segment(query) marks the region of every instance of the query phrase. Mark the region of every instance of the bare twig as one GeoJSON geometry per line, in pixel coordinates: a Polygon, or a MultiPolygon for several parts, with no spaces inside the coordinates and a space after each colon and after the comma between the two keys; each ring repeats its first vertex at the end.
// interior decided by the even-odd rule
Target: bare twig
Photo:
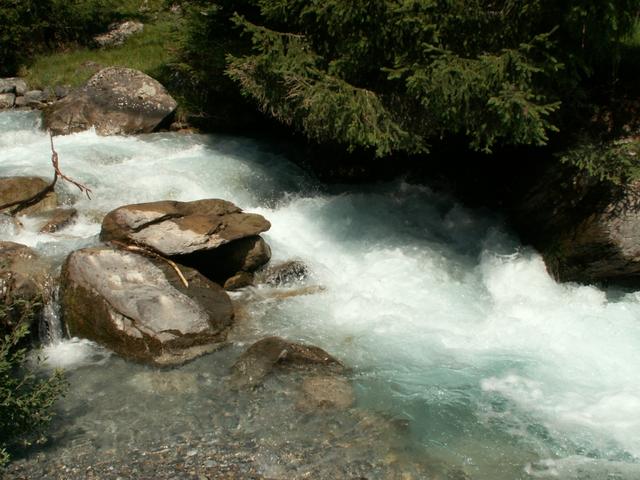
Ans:
{"type": "Polygon", "coordinates": [[[51,183],[41,190],[29,198],[13,201],[0,206],[0,211],[2,211],[14,207],[9,214],[14,215],[31,206],[36,204],[46,197],[49,193],[54,191],[58,178],[73,184],[90,199],[91,189],[63,174],[59,166],[59,159],[58,154],[54,147],[52,133],[49,131],[52,155],[51,159],[54,170],[54,176],[51,183]]]}
{"type": "Polygon", "coordinates": [[[150,247],[143,245],[130,244],[116,240],[111,240],[109,243],[121,249],[147,256],[156,259],[163,261],[169,265],[175,271],[185,288],[189,288],[189,283],[177,264],[173,261],[150,247]]]}

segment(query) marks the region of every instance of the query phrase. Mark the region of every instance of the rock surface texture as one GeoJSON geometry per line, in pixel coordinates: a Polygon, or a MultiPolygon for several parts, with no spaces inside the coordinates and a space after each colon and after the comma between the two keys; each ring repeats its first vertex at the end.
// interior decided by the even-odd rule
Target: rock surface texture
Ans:
{"type": "MultiPolygon", "coordinates": [[[[8,333],[15,325],[23,313],[20,305],[13,303],[20,300],[28,303],[37,302],[41,306],[49,278],[49,272],[50,266],[33,250],[27,246],[12,242],[0,242],[0,302],[5,305],[14,305],[13,310],[0,319],[0,336],[8,333]]],[[[41,309],[37,308],[36,313],[41,309]]]]}
{"type": "Polygon", "coordinates": [[[94,37],[94,42],[100,47],[108,47],[122,45],[126,39],[135,34],[143,31],[144,27],[142,23],[134,21],[126,21],[119,24],[113,24],[109,26],[109,31],[103,34],[94,37]]]}
{"type": "Polygon", "coordinates": [[[180,268],[190,284],[188,288],[183,285],[175,271],[165,262],[129,252],[107,248],[90,248],[72,252],[63,267],[61,304],[64,319],[71,334],[93,340],[111,349],[125,358],[161,366],[180,364],[216,349],[226,338],[226,334],[233,321],[232,303],[224,290],[195,271],[185,267],[180,268]]]}
{"type": "Polygon", "coordinates": [[[171,257],[183,264],[197,269],[206,276],[222,285],[229,278],[237,275],[242,272],[252,272],[270,260],[271,253],[269,247],[259,235],[270,228],[270,223],[260,215],[244,212],[231,202],[215,199],[206,199],[190,202],[165,201],[123,206],[106,215],[102,223],[101,240],[108,242],[112,241],[146,247],[167,257],[171,257]]]}
{"type": "Polygon", "coordinates": [[[160,83],[140,71],[118,67],[109,67],[98,72],[82,88],[71,93],[64,98],[47,107],[44,111],[45,128],[49,129],[56,135],[73,133],[94,127],[99,134],[104,135],[150,133],[165,121],[169,121],[177,106],[175,101],[160,83]]]}
{"type": "Polygon", "coordinates": [[[556,167],[549,170],[528,193],[520,203],[514,215],[514,220],[525,240],[530,242],[543,253],[548,270],[560,280],[589,283],[604,281],[623,281],[632,280],[640,275],[640,182],[635,182],[625,187],[603,184],[580,174],[570,175],[556,167]],[[567,182],[565,178],[573,178],[573,182],[567,182]]]}
{"type": "Polygon", "coordinates": [[[233,380],[236,387],[257,385],[262,382],[267,375],[276,367],[314,367],[321,366],[336,372],[342,372],[344,367],[338,360],[325,351],[318,347],[296,343],[277,337],[267,337],[253,344],[243,353],[233,366],[233,380]]]}
{"type": "MultiPolygon", "coordinates": [[[[0,205],[4,205],[25,200],[35,195],[39,192],[43,190],[49,185],[50,181],[37,177],[0,177],[0,205]]],[[[27,215],[42,212],[56,208],[57,204],[57,196],[55,192],[50,192],[40,201],[33,205],[23,209],[18,212],[22,215],[27,215]]],[[[11,207],[5,210],[11,210],[11,207]]]]}

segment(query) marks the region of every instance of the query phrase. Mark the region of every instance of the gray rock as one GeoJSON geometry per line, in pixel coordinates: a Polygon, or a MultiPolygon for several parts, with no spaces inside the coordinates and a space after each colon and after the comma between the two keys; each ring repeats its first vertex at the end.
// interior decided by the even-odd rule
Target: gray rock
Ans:
{"type": "Polygon", "coordinates": [[[14,108],[20,108],[27,107],[27,102],[25,97],[24,96],[20,96],[15,98],[14,108]]]}
{"type": "Polygon", "coordinates": [[[185,287],[174,270],[165,262],[129,252],[105,248],[90,248],[73,252],[68,258],[63,268],[61,287],[61,305],[64,319],[71,334],[93,340],[132,360],[161,366],[180,364],[216,349],[225,339],[233,320],[233,309],[228,295],[221,288],[192,269],[180,267],[190,286],[185,287]]]}
{"type": "MultiPolygon", "coordinates": [[[[0,177],[0,205],[5,205],[13,202],[25,200],[33,196],[47,187],[50,182],[39,177],[0,177]]],[[[58,199],[55,192],[49,192],[41,201],[24,209],[20,210],[19,214],[24,215],[38,213],[56,208],[58,199]]],[[[12,208],[6,209],[11,210],[12,208]]]]}
{"type": "Polygon", "coordinates": [[[51,130],[55,135],[72,133],[95,127],[97,132],[104,135],[150,133],[166,121],[168,125],[177,105],[161,84],[144,73],[131,69],[116,67],[109,67],[98,72],[89,80],[85,86],[47,107],[44,111],[45,127],[51,130]]]}
{"type": "Polygon", "coordinates": [[[119,24],[113,24],[109,26],[109,32],[94,37],[94,42],[101,48],[121,45],[131,36],[144,30],[144,26],[142,23],[134,21],[126,21],[119,24]]]}
{"type": "Polygon", "coordinates": [[[28,89],[26,82],[19,78],[13,77],[11,78],[4,78],[0,79],[0,94],[7,93],[12,93],[18,96],[23,96],[28,89]]]}
{"type": "Polygon", "coordinates": [[[291,342],[278,337],[268,337],[255,343],[245,351],[232,367],[233,376],[232,381],[235,387],[253,386],[260,384],[267,375],[275,368],[279,366],[289,367],[314,368],[321,366],[327,371],[342,372],[344,368],[340,362],[325,351],[317,347],[291,342]]]}
{"type": "Polygon", "coordinates": [[[37,90],[33,90],[25,93],[24,98],[25,101],[28,106],[39,106],[48,100],[50,96],[48,91],[37,90]]]}
{"type": "Polygon", "coordinates": [[[271,286],[290,286],[304,282],[309,277],[309,270],[306,264],[300,261],[295,260],[292,260],[275,265],[272,265],[256,273],[256,283],[264,283],[271,286]]]}
{"type": "Polygon", "coordinates": [[[55,87],[54,92],[56,98],[60,99],[66,97],[71,91],[71,87],[68,85],[59,85],[55,87]]]}
{"type": "Polygon", "coordinates": [[[16,96],[14,93],[2,93],[4,94],[0,94],[0,109],[6,109],[13,108],[15,104],[16,96]]]}

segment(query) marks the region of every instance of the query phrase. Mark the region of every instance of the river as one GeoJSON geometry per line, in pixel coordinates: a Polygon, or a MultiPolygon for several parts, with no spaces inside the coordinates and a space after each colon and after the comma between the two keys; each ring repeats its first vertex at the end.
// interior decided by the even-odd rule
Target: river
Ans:
{"type": "MultiPolygon", "coordinates": [[[[267,478],[338,478],[351,478],[347,472],[367,472],[370,478],[466,478],[477,480],[552,479],[595,479],[638,480],[640,471],[640,293],[554,282],[538,253],[520,243],[495,213],[465,208],[448,196],[399,180],[367,186],[325,186],[287,160],[272,145],[245,137],[167,133],[125,137],[101,137],[89,131],[55,139],[63,172],[93,189],[91,201],[59,182],[62,199],[80,210],[78,221],[56,234],[38,234],[27,218],[20,232],[3,227],[0,239],[25,243],[60,264],[70,251],[97,243],[100,223],[105,213],[124,204],[169,199],[223,198],[269,219],[273,226],[264,236],[273,249],[273,262],[296,259],[306,262],[312,273],[308,283],[325,287],[320,292],[276,301],[258,287],[233,296],[248,305],[246,317],[230,348],[170,371],[160,371],[128,363],[85,340],[57,339],[43,349],[48,365],[64,367],[72,386],[66,398],[60,401],[49,445],[28,453],[40,462],[121,459],[167,445],[201,445],[184,456],[204,455],[212,445],[236,444],[251,451],[253,467],[267,478]],[[295,412],[287,402],[290,385],[283,376],[276,376],[259,392],[233,393],[224,386],[230,363],[251,341],[272,334],[320,346],[350,366],[357,395],[357,406],[349,413],[315,417],[295,412]]],[[[35,112],[0,113],[0,175],[51,175],[49,140],[35,112]]]]}

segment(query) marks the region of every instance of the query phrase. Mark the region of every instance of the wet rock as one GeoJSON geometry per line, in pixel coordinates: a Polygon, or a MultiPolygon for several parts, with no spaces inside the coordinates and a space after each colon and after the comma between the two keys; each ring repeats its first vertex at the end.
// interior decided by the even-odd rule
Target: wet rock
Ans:
{"type": "Polygon", "coordinates": [[[48,101],[50,97],[50,92],[48,91],[37,90],[33,90],[25,93],[24,97],[24,101],[27,106],[42,106],[43,103],[48,101]]]}
{"type": "Polygon", "coordinates": [[[131,36],[144,30],[144,26],[142,23],[134,21],[126,21],[119,24],[113,24],[109,26],[109,32],[94,37],[94,42],[101,48],[121,45],[131,36]]]}
{"type": "Polygon", "coordinates": [[[22,96],[28,91],[28,87],[25,81],[19,78],[14,77],[10,78],[4,78],[0,79],[0,94],[10,93],[14,94],[18,96],[22,96]]]}
{"type": "Polygon", "coordinates": [[[195,374],[174,370],[165,371],[164,369],[157,371],[146,371],[138,373],[131,379],[130,384],[138,390],[146,393],[163,395],[170,394],[189,394],[196,393],[198,389],[197,379],[195,374]]]}
{"type": "Polygon", "coordinates": [[[5,94],[0,94],[0,109],[9,109],[14,107],[16,98],[16,95],[12,93],[3,93],[5,94]]]}
{"type": "Polygon", "coordinates": [[[355,402],[355,395],[352,387],[350,383],[346,378],[338,376],[316,376],[304,379],[301,388],[301,394],[296,405],[297,409],[303,411],[311,411],[321,409],[333,409],[344,410],[350,408],[355,402]]]}
{"type": "Polygon", "coordinates": [[[294,260],[289,261],[270,266],[260,271],[256,275],[256,282],[267,284],[271,286],[288,286],[303,282],[309,275],[309,270],[306,264],[300,261],[294,260]]]}
{"type": "Polygon", "coordinates": [[[124,251],[107,248],[88,248],[71,253],[63,267],[61,304],[64,319],[71,334],[96,341],[126,358],[159,366],[180,364],[216,349],[225,339],[233,320],[232,303],[224,290],[192,269],[181,267],[182,272],[189,282],[188,288],[183,285],[176,272],[165,262],[124,251]]]}
{"type": "Polygon", "coordinates": [[[37,302],[36,315],[41,309],[46,287],[50,280],[49,274],[50,265],[45,261],[32,249],[24,245],[12,242],[0,242],[0,302],[5,305],[13,305],[12,309],[4,318],[0,318],[0,334],[3,335],[9,332],[21,318],[26,309],[31,309],[37,302]]]}
{"type": "MultiPolygon", "coordinates": [[[[4,205],[13,202],[25,200],[33,196],[47,187],[50,182],[39,177],[0,177],[0,205],[4,205]]],[[[20,215],[25,215],[37,213],[56,208],[57,204],[57,196],[55,192],[49,192],[40,202],[19,211],[20,215]]],[[[5,210],[10,212],[11,208],[5,210]]]]}
{"type": "Polygon", "coordinates": [[[280,366],[301,368],[322,366],[328,371],[340,372],[344,370],[343,365],[335,358],[325,351],[317,347],[291,342],[278,337],[268,337],[255,343],[244,352],[232,367],[233,376],[232,383],[237,387],[251,386],[258,385],[275,368],[280,366]]]}
{"type": "Polygon", "coordinates": [[[253,284],[254,276],[252,273],[246,272],[240,272],[235,275],[227,279],[224,284],[224,290],[235,290],[249,286],[253,284]]]}
{"type": "Polygon", "coordinates": [[[177,104],[160,83],[140,71],[118,67],[110,67],[99,71],[82,88],[71,93],[64,98],[47,107],[44,111],[45,127],[51,130],[56,135],[73,133],[95,127],[97,132],[102,135],[149,133],[155,130],[165,121],[169,124],[177,104]]]}
{"type": "Polygon", "coordinates": [[[39,230],[42,233],[54,233],[66,227],[76,219],[78,211],[74,208],[57,208],[47,212],[43,216],[45,222],[39,230]]]}

